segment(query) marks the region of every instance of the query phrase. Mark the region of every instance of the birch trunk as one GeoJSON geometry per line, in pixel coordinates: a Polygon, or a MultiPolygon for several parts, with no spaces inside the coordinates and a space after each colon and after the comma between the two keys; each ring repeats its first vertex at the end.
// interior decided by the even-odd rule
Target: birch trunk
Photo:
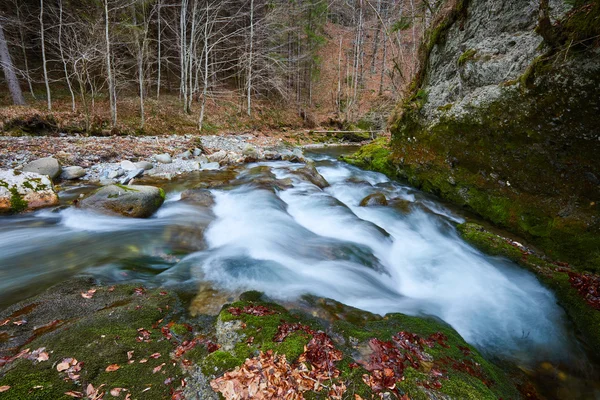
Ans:
{"type": "Polygon", "coordinates": [[[114,128],[117,123],[117,116],[116,93],[115,84],[113,75],[111,57],[110,41],[109,32],[109,27],[108,0],[104,0],[105,28],[106,56],[107,75],[109,87],[109,98],[111,113],[111,123],[114,128]]]}
{"type": "Polygon", "coordinates": [[[41,38],[42,61],[43,71],[47,97],[47,107],[48,111],[52,110],[51,94],[50,90],[48,74],[47,69],[47,64],[45,48],[45,30],[43,21],[44,7],[44,0],[40,0],[40,12],[39,17],[41,38]]]}
{"type": "Polygon", "coordinates": [[[2,25],[0,20],[0,60],[8,87],[11,96],[15,105],[25,105],[25,102],[15,71],[4,34],[2,25]]]}

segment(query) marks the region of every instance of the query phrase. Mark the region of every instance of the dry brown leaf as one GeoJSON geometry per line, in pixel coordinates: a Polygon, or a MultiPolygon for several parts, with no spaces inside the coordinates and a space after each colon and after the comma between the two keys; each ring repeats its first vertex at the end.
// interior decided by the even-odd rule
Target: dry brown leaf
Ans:
{"type": "Polygon", "coordinates": [[[1,321],[0,322],[0,326],[4,326],[7,325],[10,321],[10,319],[6,319],[1,321]]]}
{"type": "Polygon", "coordinates": [[[154,353],[148,357],[155,359],[162,357],[161,356],[161,354],[159,353],[154,353]]]}
{"type": "Polygon", "coordinates": [[[12,386],[4,385],[2,386],[0,386],[0,393],[8,391],[11,387],[12,386]]]}
{"type": "Polygon", "coordinates": [[[167,364],[163,363],[153,369],[153,373],[155,373],[159,372],[162,368],[162,367],[166,365],[167,364]]]}
{"type": "Polygon", "coordinates": [[[121,368],[120,367],[118,364],[112,364],[108,366],[107,366],[105,370],[107,372],[112,372],[116,371],[121,368]]]}
{"type": "Polygon", "coordinates": [[[20,326],[25,324],[28,322],[25,320],[21,320],[13,322],[14,325],[20,326]]]}
{"type": "Polygon", "coordinates": [[[121,393],[123,390],[123,388],[114,388],[110,390],[110,394],[114,397],[119,397],[121,393]]]}
{"type": "Polygon", "coordinates": [[[91,299],[94,295],[97,290],[98,289],[90,289],[86,292],[82,292],[81,295],[83,298],[87,299],[91,299]]]}
{"type": "Polygon", "coordinates": [[[132,350],[133,351],[128,351],[127,354],[128,360],[131,360],[133,357],[134,351],[132,350]]]}
{"type": "Polygon", "coordinates": [[[67,391],[69,392],[65,392],[65,395],[76,398],[83,398],[83,393],[74,391],[67,391]]]}
{"type": "Polygon", "coordinates": [[[62,361],[64,362],[59,363],[56,368],[58,372],[61,372],[66,370],[70,368],[70,363],[68,362],[62,361]]]}

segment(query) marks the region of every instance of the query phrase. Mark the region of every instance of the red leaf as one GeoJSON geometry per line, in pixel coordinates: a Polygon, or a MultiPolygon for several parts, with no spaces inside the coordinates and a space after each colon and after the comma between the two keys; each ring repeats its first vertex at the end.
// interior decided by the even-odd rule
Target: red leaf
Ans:
{"type": "Polygon", "coordinates": [[[91,299],[94,295],[97,290],[98,289],[90,289],[86,292],[82,292],[81,295],[83,298],[87,299],[91,299]]]}
{"type": "Polygon", "coordinates": [[[118,364],[112,364],[107,367],[106,367],[105,371],[108,372],[112,372],[116,371],[121,368],[120,367],[118,364]]]}

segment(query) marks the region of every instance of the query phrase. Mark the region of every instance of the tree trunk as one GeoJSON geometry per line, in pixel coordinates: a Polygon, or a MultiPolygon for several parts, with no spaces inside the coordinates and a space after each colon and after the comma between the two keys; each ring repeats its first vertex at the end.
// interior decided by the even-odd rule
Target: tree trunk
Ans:
{"type": "Polygon", "coordinates": [[[104,0],[105,28],[106,53],[106,57],[107,75],[109,87],[109,95],[111,114],[111,122],[113,127],[115,127],[117,123],[117,116],[116,93],[115,84],[113,75],[112,71],[111,52],[110,48],[109,25],[108,0],[104,0]]]}
{"type": "Polygon", "coordinates": [[[45,30],[43,21],[44,7],[44,0],[40,0],[40,12],[39,17],[41,38],[42,61],[43,71],[45,84],[46,88],[47,98],[47,107],[48,111],[52,110],[51,94],[50,90],[48,74],[47,69],[47,64],[45,48],[45,30]]]}
{"type": "Polygon", "coordinates": [[[161,0],[158,0],[157,9],[157,55],[157,88],[156,97],[158,100],[160,96],[161,78],[161,40],[162,34],[161,29],[162,31],[161,22],[161,0]]]}
{"type": "Polygon", "coordinates": [[[23,57],[25,69],[25,75],[31,95],[35,100],[36,98],[33,88],[29,71],[28,59],[23,31],[23,23],[25,23],[21,20],[19,8],[20,9],[18,2],[16,5],[17,20],[18,18],[19,33],[21,46],[23,57]]]}
{"type": "Polygon", "coordinates": [[[60,55],[63,65],[66,80],[69,91],[71,96],[72,104],[72,110],[74,113],[76,108],[75,99],[75,95],[72,86],[67,67],[67,63],[64,56],[64,52],[62,42],[62,27],[63,9],[62,0],[59,0],[59,34],[58,38],[60,55]]]}
{"type": "Polygon", "coordinates": [[[248,61],[247,82],[247,115],[251,117],[251,102],[252,80],[253,44],[254,40],[254,0],[251,0],[250,5],[250,20],[249,57],[248,61]]]}
{"type": "Polygon", "coordinates": [[[18,81],[6,41],[4,34],[2,25],[0,20],[0,61],[2,65],[6,81],[14,103],[16,105],[25,105],[25,101],[18,81]]]}

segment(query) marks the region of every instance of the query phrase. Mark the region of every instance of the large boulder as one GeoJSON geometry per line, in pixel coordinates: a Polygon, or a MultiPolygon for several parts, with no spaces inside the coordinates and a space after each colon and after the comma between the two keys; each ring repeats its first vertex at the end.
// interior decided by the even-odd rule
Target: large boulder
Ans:
{"type": "Polygon", "coordinates": [[[16,172],[13,170],[0,170],[0,213],[15,213],[54,205],[58,204],[58,197],[53,188],[52,183],[48,176],[30,172],[16,172]]]}
{"type": "Polygon", "coordinates": [[[24,172],[31,172],[43,175],[46,175],[53,179],[57,178],[61,172],[61,167],[59,162],[55,158],[49,157],[38,159],[25,165],[23,169],[24,172]]]}
{"type": "Polygon", "coordinates": [[[127,186],[115,185],[109,185],[101,188],[88,197],[78,203],[79,208],[90,209],[108,214],[139,218],[145,218],[151,216],[163,203],[165,198],[165,194],[163,190],[157,187],[136,185],[127,186]]]}

